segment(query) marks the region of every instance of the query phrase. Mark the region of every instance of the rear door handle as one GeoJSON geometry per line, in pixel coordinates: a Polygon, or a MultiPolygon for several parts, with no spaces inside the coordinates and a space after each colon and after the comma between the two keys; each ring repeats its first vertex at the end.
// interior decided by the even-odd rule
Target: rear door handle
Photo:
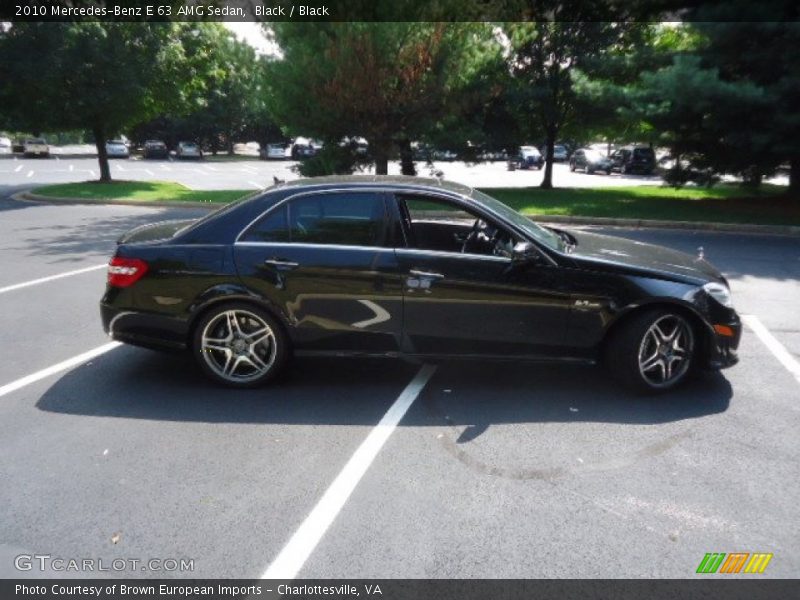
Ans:
{"type": "Polygon", "coordinates": [[[280,258],[268,258],[263,262],[267,265],[272,266],[279,270],[291,270],[299,267],[299,263],[280,258]]]}
{"type": "Polygon", "coordinates": [[[432,272],[428,272],[417,270],[410,270],[409,273],[411,276],[416,277],[423,279],[434,280],[439,280],[444,279],[444,275],[439,273],[432,272]]]}

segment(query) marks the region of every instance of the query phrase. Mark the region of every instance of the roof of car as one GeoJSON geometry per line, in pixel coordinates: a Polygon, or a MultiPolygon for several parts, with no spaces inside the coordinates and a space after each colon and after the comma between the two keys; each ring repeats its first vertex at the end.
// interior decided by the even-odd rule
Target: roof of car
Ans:
{"type": "Polygon", "coordinates": [[[380,175],[345,175],[343,176],[330,176],[298,179],[280,185],[281,188],[312,187],[371,187],[378,186],[399,189],[441,191],[446,191],[465,196],[471,196],[474,191],[471,187],[458,183],[438,179],[406,176],[380,175]]]}

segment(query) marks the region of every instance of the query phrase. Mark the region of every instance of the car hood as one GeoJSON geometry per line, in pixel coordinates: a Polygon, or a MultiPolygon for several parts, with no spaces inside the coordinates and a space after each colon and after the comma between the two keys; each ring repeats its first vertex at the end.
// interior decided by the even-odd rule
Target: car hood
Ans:
{"type": "Polygon", "coordinates": [[[157,241],[172,238],[176,232],[195,222],[196,219],[182,220],[170,220],[147,224],[134,228],[120,237],[117,243],[120,244],[157,241]]]}
{"type": "Polygon", "coordinates": [[[673,279],[690,280],[695,282],[726,281],[718,269],[703,259],[665,247],[614,236],[603,235],[584,231],[568,231],[578,243],[569,255],[579,263],[590,263],[619,268],[627,268],[673,279]]]}

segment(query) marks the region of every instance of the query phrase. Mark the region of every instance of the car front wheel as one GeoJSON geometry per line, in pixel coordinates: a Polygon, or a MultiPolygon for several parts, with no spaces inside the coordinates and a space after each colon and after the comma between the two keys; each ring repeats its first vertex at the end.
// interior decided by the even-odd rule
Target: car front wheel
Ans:
{"type": "Polygon", "coordinates": [[[289,355],[289,342],[280,324],[266,311],[248,304],[235,303],[223,305],[213,309],[202,318],[195,329],[193,344],[193,352],[204,373],[215,382],[234,388],[250,388],[259,386],[274,378],[287,362],[289,355]]]}
{"type": "Polygon", "coordinates": [[[606,359],[613,373],[622,384],[638,393],[655,393],[667,391],[684,382],[691,369],[694,356],[695,344],[694,332],[690,323],[681,314],[665,309],[657,309],[635,316],[622,326],[606,347],[606,359]]]}

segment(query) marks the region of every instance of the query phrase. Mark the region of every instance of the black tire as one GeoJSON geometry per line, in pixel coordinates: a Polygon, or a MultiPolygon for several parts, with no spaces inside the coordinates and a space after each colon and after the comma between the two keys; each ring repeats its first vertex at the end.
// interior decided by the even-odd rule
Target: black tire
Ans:
{"type": "Polygon", "coordinates": [[[576,166],[575,163],[571,162],[570,163],[569,167],[571,172],[573,172],[576,170],[576,166]]]}
{"type": "Polygon", "coordinates": [[[586,174],[594,174],[595,172],[596,171],[588,166],[586,168],[586,174]]]}
{"type": "Polygon", "coordinates": [[[692,371],[696,346],[696,335],[690,321],[679,312],[664,308],[659,308],[642,312],[632,316],[617,329],[605,347],[606,363],[617,380],[628,389],[641,394],[650,394],[666,392],[684,383],[692,371]],[[666,336],[653,331],[654,326],[666,336]],[[674,341],[668,341],[672,335],[674,341]]]}
{"type": "Polygon", "coordinates": [[[243,389],[258,387],[272,380],[284,370],[291,356],[291,345],[283,327],[268,311],[248,303],[238,303],[216,305],[204,315],[195,326],[192,341],[192,353],[206,376],[216,383],[229,387],[243,389]],[[257,333],[262,341],[255,341],[257,333]],[[225,373],[230,369],[230,374],[225,373]]]}

